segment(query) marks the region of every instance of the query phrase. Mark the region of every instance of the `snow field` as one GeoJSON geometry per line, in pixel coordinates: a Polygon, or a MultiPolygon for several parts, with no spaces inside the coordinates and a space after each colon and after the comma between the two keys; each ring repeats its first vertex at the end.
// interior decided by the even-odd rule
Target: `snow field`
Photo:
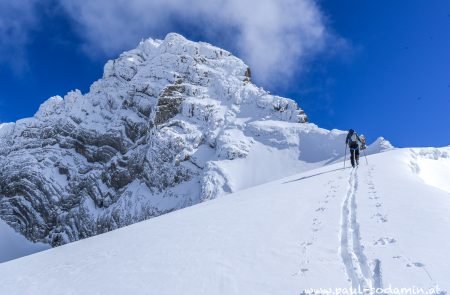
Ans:
{"type": "Polygon", "coordinates": [[[361,285],[365,287],[413,287],[450,289],[450,265],[443,258],[450,247],[450,220],[448,216],[450,201],[445,191],[426,184],[418,173],[411,168],[410,161],[415,159],[411,149],[399,149],[367,157],[370,165],[361,164],[357,169],[344,169],[341,162],[245,190],[108,233],[9,262],[0,265],[0,290],[2,294],[188,294],[299,294],[307,288],[348,287],[361,285]]]}

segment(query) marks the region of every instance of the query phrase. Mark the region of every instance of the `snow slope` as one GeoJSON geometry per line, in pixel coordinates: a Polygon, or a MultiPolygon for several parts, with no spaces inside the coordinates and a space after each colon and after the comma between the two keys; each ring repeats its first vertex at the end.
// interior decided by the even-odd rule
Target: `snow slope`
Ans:
{"type": "Polygon", "coordinates": [[[8,225],[4,221],[0,219],[0,263],[34,253],[45,250],[50,248],[50,245],[42,243],[34,243],[28,240],[22,235],[16,232],[8,225]]]}
{"type": "Polygon", "coordinates": [[[440,186],[449,182],[450,169],[447,163],[450,151],[450,147],[438,149],[400,149],[372,155],[356,169],[343,169],[342,162],[248,189],[123,228],[118,230],[5,263],[0,264],[0,294],[172,294],[301,294],[306,288],[349,287],[437,287],[441,290],[450,290],[450,265],[445,257],[450,246],[450,195],[446,187],[440,186]],[[434,173],[433,165],[438,166],[443,182],[429,183],[428,173],[434,173]]]}

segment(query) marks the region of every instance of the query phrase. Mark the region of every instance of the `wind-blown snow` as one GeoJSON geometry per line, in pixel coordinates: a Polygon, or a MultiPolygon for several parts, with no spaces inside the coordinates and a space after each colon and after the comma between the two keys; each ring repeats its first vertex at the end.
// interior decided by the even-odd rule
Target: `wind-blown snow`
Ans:
{"type": "MultiPolygon", "coordinates": [[[[341,162],[252,188],[139,223],[102,235],[76,242],[0,265],[0,293],[5,294],[179,294],[271,294],[301,294],[305,288],[347,287],[360,285],[366,287],[412,287],[427,288],[438,287],[440,291],[450,290],[450,265],[445,258],[450,247],[450,199],[448,193],[425,183],[417,169],[424,168],[418,154],[422,153],[421,149],[399,149],[368,156],[368,165],[363,163],[356,170],[344,169],[341,162]]],[[[450,149],[433,149],[442,155],[436,161],[447,160],[444,156],[450,149]]],[[[448,165],[440,170],[449,176],[448,165]]]]}

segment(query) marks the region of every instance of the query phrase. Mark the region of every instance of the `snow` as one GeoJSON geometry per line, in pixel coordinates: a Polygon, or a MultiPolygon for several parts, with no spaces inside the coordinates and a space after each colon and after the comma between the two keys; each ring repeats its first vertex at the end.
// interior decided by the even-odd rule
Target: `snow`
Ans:
{"type": "Polygon", "coordinates": [[[439,149],[422,149],[419,153],[417,161],[417,165],[419,169],[418,174],[423,179],[425,183],[450,193],[450,174],[446,173],[450,170],[450,148],[448,148],[441,153],[439,149]]]}
{"type": "Polygon", "coordinates": [[[0,263],[21,257],[39,252],[50,248],[50,246],[46,244],[40,243],[35,243],[28,241],[25,237],[20,234],[16,232],[8,225],[4,221],[0,219],[0,263]]]}
{"type": "Polygon", "coordinates": [[[419,165],[421,168],[420,175],[424,180],[428,184],[444,190],[450,193],[450,176],[443,171],[448,171],[450,168],[450,159],[447,159],[439,161],[428,159],[422,159],[419,161],[419,165]]]}
{"type": "Polygon", "coordinates": [[[368,165],[364,163],[356,169],[343,169],[343,163],[339,162],[231,194],[117,230],[12,261],[0,264],[0,294],[171,294],[300,294],[307,288],[347,288],[353,286],[374,287],[437,288],[444,291],[450,290],[450,265],[445,258],[450,247],[450,200],[445,179],[450,173],[447,156],[450,148],[428,150],[416,149],[398,149],[368,156],[368,165]],[[431,183],[424,181],[434,179],[440,179],[431,183]]]}

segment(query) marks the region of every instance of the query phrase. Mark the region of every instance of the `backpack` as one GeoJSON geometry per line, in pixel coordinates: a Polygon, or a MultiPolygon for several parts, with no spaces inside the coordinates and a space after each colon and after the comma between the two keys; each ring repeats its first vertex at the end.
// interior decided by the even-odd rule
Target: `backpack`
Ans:
{"type": "Polygon", "coordinates": [[[361,147],[362,151],[364,149],[366,149],[366,139],[364,135],[361,135],[360,138],[361,143],[361,147]]]}
{"type": "Polygon", "coordinates": [[[357,144],[358,139],[356,138],[358,138],[356,132],[353,132],[353,133],[350,137],[349,143],[355,145],[353,144],[357,144]]]}

